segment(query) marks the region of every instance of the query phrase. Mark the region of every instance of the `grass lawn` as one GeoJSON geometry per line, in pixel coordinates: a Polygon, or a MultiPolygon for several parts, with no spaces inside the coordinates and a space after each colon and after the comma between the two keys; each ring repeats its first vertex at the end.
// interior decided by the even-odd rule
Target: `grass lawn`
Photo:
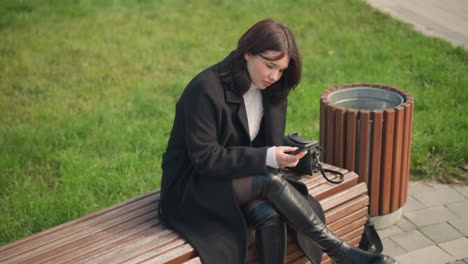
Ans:
{"type": "Polygon", "coordinates": [[[287,131],[298,130],[305,137],[318,139],[319,125],[319,94],[327,88],[339,84],[358,82],[381,83],[399,87],[411,93],[415,98],[411,171],[413,179],[434,179],[442,181],[467,183],[467,121],[468,53],[441,40],[422,36],[410,27],[368,7],[363,1],[313,0],[288,2],[275,0],[245,1],[209,0],[134,0],[74,0],[2,0],[0,4],[0,245],[10,242],[159,187],[161,171],[160,164],[172,123],[175,102],[189,80],[200,71],[224,58],[235,46],[238,39],[245,30],[260,19],[270,17],[289,25],[295,34],[304,58],[303,81],[290,96],[287,131]]]}

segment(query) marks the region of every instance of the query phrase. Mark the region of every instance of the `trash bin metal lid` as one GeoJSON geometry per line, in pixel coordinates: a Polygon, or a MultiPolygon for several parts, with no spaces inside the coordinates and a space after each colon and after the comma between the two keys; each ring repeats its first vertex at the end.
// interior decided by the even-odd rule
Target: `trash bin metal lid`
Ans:
{"type": "Polygon", "coordinates": [[[336,90],[330,93],[327,98],[330,102],[330,103],[347,108],[362,110],[382,110],[396,107],[404,103],[406,99],[403,94],[401,94],[393,90],[375,87],[354,87],[352,88],[348,88],[336,90]]]}

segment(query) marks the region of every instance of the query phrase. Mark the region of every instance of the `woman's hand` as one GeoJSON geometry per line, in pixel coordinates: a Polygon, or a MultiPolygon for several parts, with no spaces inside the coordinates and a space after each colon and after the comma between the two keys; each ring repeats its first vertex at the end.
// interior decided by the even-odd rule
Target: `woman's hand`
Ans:
{"type": "Polygon", "coordinates": [[[277,146],[275,152],[275,156],[277,164],[279,168],[291,167],[295,167],[298,163],[300,159],[306,155],[307,151],[302,151],[295,155],[288,154],[288,152],[292,152],[298,149],[296,147],[282,146],[277,146]]]}

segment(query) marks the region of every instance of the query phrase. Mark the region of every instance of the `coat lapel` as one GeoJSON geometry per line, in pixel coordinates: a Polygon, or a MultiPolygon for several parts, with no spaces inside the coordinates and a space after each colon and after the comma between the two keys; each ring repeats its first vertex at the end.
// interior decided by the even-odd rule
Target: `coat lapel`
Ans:
{"type": "Polygon", "coordinates": [[[279,146],[283,145],[283,140],[285,128],[286,116],[286,101],[278,103],[274,103],[271,97],[264,92],[262,92],[263,103],[264,109],[265,133],[266,143],[267,146],[279,146]]]}
{"type": "Polygon", "coordinates": [[[241,98],[241,102],[239,107],[238,116],[240,121],[242,125],[244,130],[248,136],[249,140],[250,138],[250,133],[248,124],[248,120],[246,110],[245,104],[243,98],[241,98]]]}
{"type": "Polygon", "coordinates": [[[250,134],[249,129],[247,116],[245,104],[242,96],[237,94],[230,90],[226,88],[225,87],[226,101],[229,103],[234,103],[239,104],[238,110],[237,114],[244,131],[248,137],[246,138],[250,138],[250,134]]]}

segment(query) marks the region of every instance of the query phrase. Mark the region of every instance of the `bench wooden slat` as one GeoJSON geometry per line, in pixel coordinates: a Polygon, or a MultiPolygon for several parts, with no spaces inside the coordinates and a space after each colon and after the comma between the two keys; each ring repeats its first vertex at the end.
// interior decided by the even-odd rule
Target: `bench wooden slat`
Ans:
{"type": "Polygon", "coordinates": [[[359,219],[354,221],[351,223],[343,227],[336,230],[333,230],[336,235],[343,238],[349,233],[362,227],[363,227],[367,220],[367,218],[363,217],[359,219]]]}
{"type": "Polygon", "coordinates": [[[339,229],[339,228],[343,227],[349,223],[355,220],[366,216],[368,212],[368,208],[367,207],[363,207],[357,211],[355,211],[342,218],[339,220],[332,223],[328,225],[330,229],[335,230],[339,229]]]}
{"type": "MultiPolygon", "coordinates": [[[[329,165],[324,165],[324,169],[325,168],[336,170],[344,174],[344,179],[343,183],[337,185],[327,182],[320,173],[315,173],[311,176],[304,176],[300,181],[307,185],[310,194],[318,200],[320,201],[324,198],[339,192],[352,186],[356,184],[358,179],[358,175],[352,172],[329,165]]],[[[329,178],[333,180],[337,180],[339,176],[327,172],[326,174],[329,178]]]]}
{"type": "MultiPolygon", "coordinates": [[[[328,186],[330,184],[323,177],[320,173],[314,173],[311,175],[305,175],[299,180],[302,182],[307,185],[308,189],[314,189],[320,185],[324,184],[325,182],[328,186]]],[[[342,168],[341,168],[328,164],[322,164],[324,169],[330,169],[338,171],[344,174],[353,173],[355,173],[342,168]]],[[[332,173],[328,172],[324,173],[331,179],[336,179],[337,177],[332,173]]],[[[343,185],[341,184],[334,186],[339,188],[343,185]]],[[[349,175],[344,177],[354,177],[349,175]]]]}
{"type": "MultiPolygon", "coordinates": [[[[24,256],[31,256],[36,253],[55,246],[60,246],[67,243],[71,242],[75,239],[79,239],[81,235],[85,237],[95,232],[99,232],[107,227],[111,227],[115,225],[121,224],[118,218],[110,218],[106,221],[102,221],[95,224],[97,225],[92,225],[92,221],[89,221],[81,223],[79,228],[74,228],[74,226],[69,226],[69,233],[66,233],[65,230],[61,230],[56,234],[52,234],[50,240],[45,240],[41,238],[39,241],[35,240],[30,241],[35,245],[22,244],[18,246],[18,252],[14,253],[13,252],[15,248],[10,249],[5,255],[2,254],[4,253],[0,250],[2,256],[7,256],[10,252],[10,258],[15,260],[20,253],[24,256]]],[[[131,220],[131,219],[142,215],[148,213],[148,209],[144,208],[139,208],[131,212],[136,212],[136,214],[130,218],[128,212],[121,215],[124,217],[123,221],[131,220]]]]}
{"type": "Polygon", "coordinates": [[[200,264],[202,263],[200,257],[197,256],[197,257],[191,259],[187,261],[183,262],[183,264],[200,264]]]}
{"type": "Polygon", "coordinates": [[[102,246],[97,244],[93,244],[96,248],[94,250],[80,254],[80,256],[69,260],[76,264],[81,263],[89,263],[95,259],[102,258],[105,254],[109,254],[110,251],[114,253],[124,249],[132,245],[137,245],[146,243],[154,241],[155,239],[163,237],[173,233],[172,231],[167,229],[161,230],[161,228],[156,227],[154,228],[150,228],[140,233],[136,233],[130,236],[125,237],[120,240],[115,240],[102,246]]]}
{"type": "MultiPolygon", "coordinates": [[[[27,256],[27,258],[20,260],[29,263],[41,263],[46,262],[52,258],[62,255],[70,251],[78,250],[87,244],[93,243],[113,234],[119,233],[139,224],[144,224],[148,225],[148,221],[156,216],[155,210],[141,215],[136,215],[134,219],[125,219],[126,222],[119,222],[117,218],[113,221],[106,222],[107,226],[91,227],[88,232],[82,231],[77,234],[73,234],[68,237],[65,237],[47,245],[45,245],[30,252],[24,253],[21,257],[27,256]]],[[[12,258],[12,261],[16,261],[16,258],[12,258]]],[[[146,211],[142,211],[139,213],[143,213],[146,211]]]]}
{"type": "MultiPolygon", "coordinates": [[[[299,258],[304,256],[303,252],[300,249],[297,244],[289,244],[288,247],[287,254],[285,262],[288,263],[293,261],[299,258]]],[[[258,263],[258,261],[256,258],[255,261],[252,263],[258,263]]]]}
{"type": "Polygon", "coordinates": [[[290,261],[284,263],[291,264],[311,264],[311,263],[304,255],[300,255],[299,257],[290,261]]]}
{"type": "MultiPolygon", "coordinates": [[[[356,184],[358,179],[357,175],[351,172],[349,172],[344,175],[344,181],[338,186],[334,188],[330,188],[331,183],[325,183],[315,188],[311,188],[309,189],[309,193],[313,196],[319,201],[329,196],[340,192],[356,184]]],[[[338,180],[338,176],[333,176],[329,178],[333,180],[338,180]]]]}
{"type": "Polygon", "coordinates": [[[148,260],[142,262],[138,262],[138,263],[145,264],[158,264],[163,263],[172,264],[181,263],[185,261],[189,260],[195,256],[196,254],[191,245],[187,244],[186,244],[182,246],[177,248],[177,249],[166,252],[166,253],[153,258],[147,259],[148,260]]]}
{"type": "Polygon", "coordinates": [[[138,210],[143,206],[153,203],[157,199],[159,199],[159,190],[157,190],[115,205],[96,212],[65,223],[61,225],[52,228],[0,247],[0,261],[31,251],[42,246],[47,245],[64,237],[69,236],[71,232],[76,232],[85,231],[89,227],[91,223],[99,224],[129,213],[129,212],[138,210]],[[48,239],[43,240],[44,236],[48,239]]]}
{"type": "Polygon", "coordinates": [[[347,203],[349,207],[345,208],[333,208],[328,210],[325,214],[327,223],[332,223],[339,219],[340,219],[350,213],[346,210],[353,212],[363,207],[366,207],[369,202],[369,199],[367,195],[361,195],[357,197],[352,199],[347,203]]]}
{"type": "Polygon", "coordinates": [[[149,236],[142,239],[140,239],[135,242],[122,247],[110,250],[99,256],[89,259],[84,263],[119,263],[127,261],[136,257],[140,254],[142,254],[148,251],[154,250],[158,253],[165,252],[165,250],[168,250],[186,242],[182,239],[181,239],[179,235],[171,230],[165,230],[149,236]]]}
{"type": "MultiPolygon", "coordinates": [[[[110,235],[99,240],[95,239],[84,245],[78,250],[72,247],[75,250],[70,250],[64,254],[54,257],[54,262],[59,263],[70,263],[71,261],[76,262],[79,258],[84,257],[91,255],[95,256],[101,252],[106,248],[109,248],[109,245],[114,245],[125,244],[136,239],[140,238],[144,235],[152,234],[158,232],[156,225],[150,225],[143,223],[130,228],[121,232],[112,232],[110,235]]],[[[69,247],[73,245],[68,245],[69,247]]]]}
{"type": "Polygon", "coordinates": [[[335,195],[328,197],[324,199],[320,202],[324,210],[325,211],[326,211],[336,206],[338,200],[338,204],[344,203],[347,201],[356,197],[358,193],[363,194],[367,192],[367,188],[365,184],[366,183],[360,183],[343,191],[337,195],[335,195]]]}
{"type": "MultiPolygon", "coordinates": [[[[157,247],[154,245],[147,245],[144,251],[138,254],[134,254],[131,258],[125,260],[124,262],[128,264],[133,264],[140,263],[149,259],[154,258],[161,257],[166,259],[166,261],[168,260],[166,252],[167,253],[172,256],[183,254],[188,253],[186,252],[194,251],[192,247],[188,243],[182,239],[178,239],[172,243],[168,244],[162,247],[157,247]]],[[[166,262],[162,261],[161,264],[166,262]]]]}

